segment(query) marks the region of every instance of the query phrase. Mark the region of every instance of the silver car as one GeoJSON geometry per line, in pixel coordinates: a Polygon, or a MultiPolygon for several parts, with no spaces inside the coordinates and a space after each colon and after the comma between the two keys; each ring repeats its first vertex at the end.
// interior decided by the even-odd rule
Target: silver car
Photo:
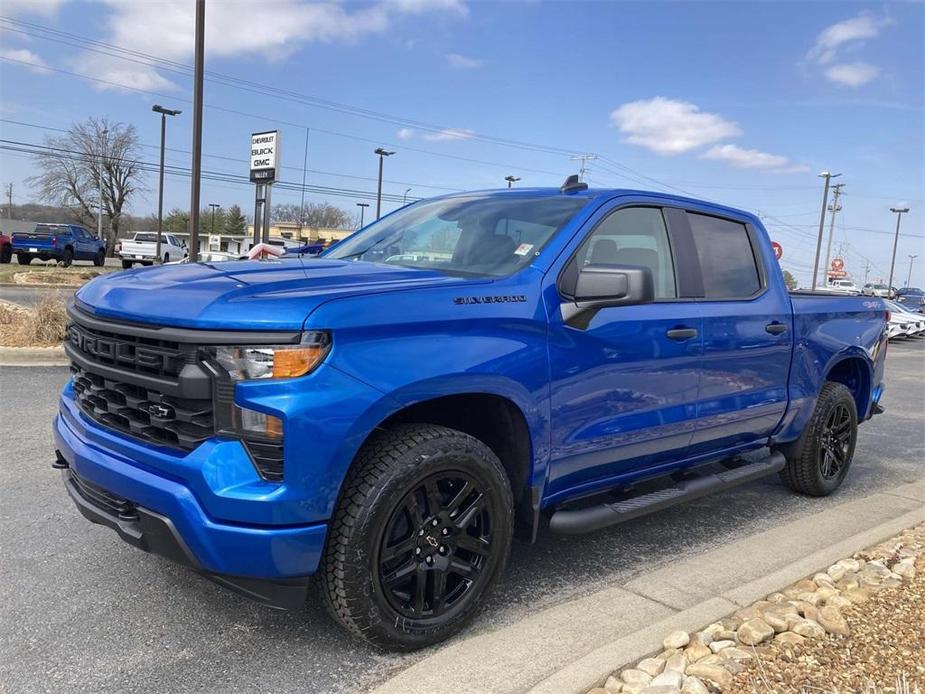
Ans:
{"type": "Polygon", "coordinates": [[[884,298],[892,298],[893,293],[888,285],[877,283],[867,283],[862,289],[862,294],[866,296],[870,296],[884,298]]]}

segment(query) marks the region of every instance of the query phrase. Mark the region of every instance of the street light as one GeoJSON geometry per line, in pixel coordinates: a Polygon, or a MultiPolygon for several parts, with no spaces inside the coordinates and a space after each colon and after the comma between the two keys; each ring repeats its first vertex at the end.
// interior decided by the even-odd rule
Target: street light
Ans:
{"type": "Polygon", "coordinates": [[[902,214],[910,212],[908,207],[903,208],[890,208],[891,212],[897,215],[896,231],[895,231],[891,265],[888,284],[888,291],[892,294],[894,270],[900,225],[901,218],[902,214]]]}
{"type": "Polygon", "coordinates": [[[382,189],[383,167],[383,162],[385,157],[393,155],[395,151],[388,151],[380,147],[373,151],[379,158],[378,182],[376,218],[378,220],[381,215],[381,201],[382,189]]]}
{"type": "Polygon", "coordinates": [[[905,285],[907,287],[911,287],[911,279],[913,263],[918,256],[917,254],[915,255],[909,254],[908,256],[910,260],[908,276],[907,277],[907,281],[905,285]]]}
{"type": "Polygon", "coordinates": [[[103,189],[104,143],[105,138],[108,133],[108,129],[105,129],[100,132],[100,151],[98,175],[98,191],[99,197],[98,220],[98,239],[102,240],[102,225],[103,203],[103,189]]]}
{"type": "Polygon", "coordinates": [[[814,291],[817,287],[818,268],[820,256],[822,240],[824,231],[824,225],[827,208],[827,203],[830,180],[839,176],[842,174],[832,174],[826,170],[817,175],[825,179],[824,191],[821,210],[818,235],[814,261],[811,290],[814,291]]]}
{"type": "Polygon", "coordinates": [[[163,196],[164,182],[166,117],[179,115],[181,111],[166,108],[156,104],[152,107],[152,111],[161,114],[160,164],[159,177],[159,187],[156,246],[155,263],[159,265],[162,261],[161,254],[162,228],[163,196]]]}
{"type": "Polygon", "coordinates": [[[360,221],[359,228],[363,228],[364,224],[364,218],[365,208],[368,208],[370,206],[369,203],[356,203],[357,207],[359,207],[361,211],[361,216],[360,221]]]}
{"type": "Polygon", "coordinates": [[[521,180],[521,178],[520,177],[516,177],[512,175],[507,175],[504,180],[506,180],[508,184],[507,188],[511,188],[514,182],[521,180]]]}
{"type": "Polygon", "coordinates": [[[403,206],[407,201],[407,197],[408,193],[412,190],[412,188],[408,188],[404,191],[403,198],[403,206]]]}

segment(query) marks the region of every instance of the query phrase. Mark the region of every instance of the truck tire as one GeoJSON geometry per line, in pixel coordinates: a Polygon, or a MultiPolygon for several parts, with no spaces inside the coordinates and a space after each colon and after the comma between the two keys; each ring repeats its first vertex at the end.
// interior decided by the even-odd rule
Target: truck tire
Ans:
{"type": "Polygon", "coordinates": [[[28,265],[32,262],[33,256],[23,253],[17,253],[17,260],[20,265],[28,265]]]}
{"type": "Polygon", "coordinates": [[[65,248],[62,256],[61,263],[64,268],[68,267],[72,264],[74,255],[72,248],[65,248]]]}
{"type": "Polygon", "coordinates": [[[122,260],[121,263],[123,269],[131,269],[133,265],[134,264],[130,261],[126,260],[122,260]]]}
{"type": "Polygon", "coordinates": [[[93,262],[94,266],[100,267],[105,264],[105,251],[101,249],[94,257],[93,262]]]}
{"type": "Polygon", "coordinates": [[[781,449],[787,459],[786,467],[780,473],[781,480],[793,491],[812,496],[827,496],[839,487],[847,474],[854,452],[857,439],[857,414],[855,400],[850,390],[844,384],[829,381],[823,385],[812,416],[803,434],[795,444],[781,449]]]}
{"type": "Polygon", "coordinates": [[[506,563],[512,538],[513,504],[509,480],[499,460],[485,444],[463,432],[429,424],[407,424],[374,434],[361,450],[347,478],[331,522],[321,569],[322,591],[330,613],[352,633],[383,649],[408,651],[442,641],[462,628],[474,615],[506,563]]]}

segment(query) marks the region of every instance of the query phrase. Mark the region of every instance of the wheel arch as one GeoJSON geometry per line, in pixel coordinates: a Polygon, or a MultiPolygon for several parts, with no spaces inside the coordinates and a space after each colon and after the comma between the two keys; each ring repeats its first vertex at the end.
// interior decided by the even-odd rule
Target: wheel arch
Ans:
{"type": "Polygon", "coordinates": [[[844,355],[830,363],[824,374],[820,387],[827,381],[837,382],[847,387],[851,392],[855,401],[858,419],[861,423],[866,418],[870,400],[873,379],[872,366],[869,360],[857,354],[849,354],[844,355]]]}

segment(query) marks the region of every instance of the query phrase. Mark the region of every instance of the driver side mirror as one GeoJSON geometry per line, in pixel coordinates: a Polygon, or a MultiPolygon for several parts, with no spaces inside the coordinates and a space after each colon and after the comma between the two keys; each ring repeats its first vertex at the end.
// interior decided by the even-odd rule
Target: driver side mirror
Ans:
{"type": "Polygon", "coordinates": [[[651,269],[645,266],[600,264],[594,264],[581,267],[575,279],[575,286],[571,293],[573,300],[562,304],[561,308],[564,321],[572,327],[585,329],[599,309],[611,307],[650,303],[655,300],[654,276],[651,269]]]}

